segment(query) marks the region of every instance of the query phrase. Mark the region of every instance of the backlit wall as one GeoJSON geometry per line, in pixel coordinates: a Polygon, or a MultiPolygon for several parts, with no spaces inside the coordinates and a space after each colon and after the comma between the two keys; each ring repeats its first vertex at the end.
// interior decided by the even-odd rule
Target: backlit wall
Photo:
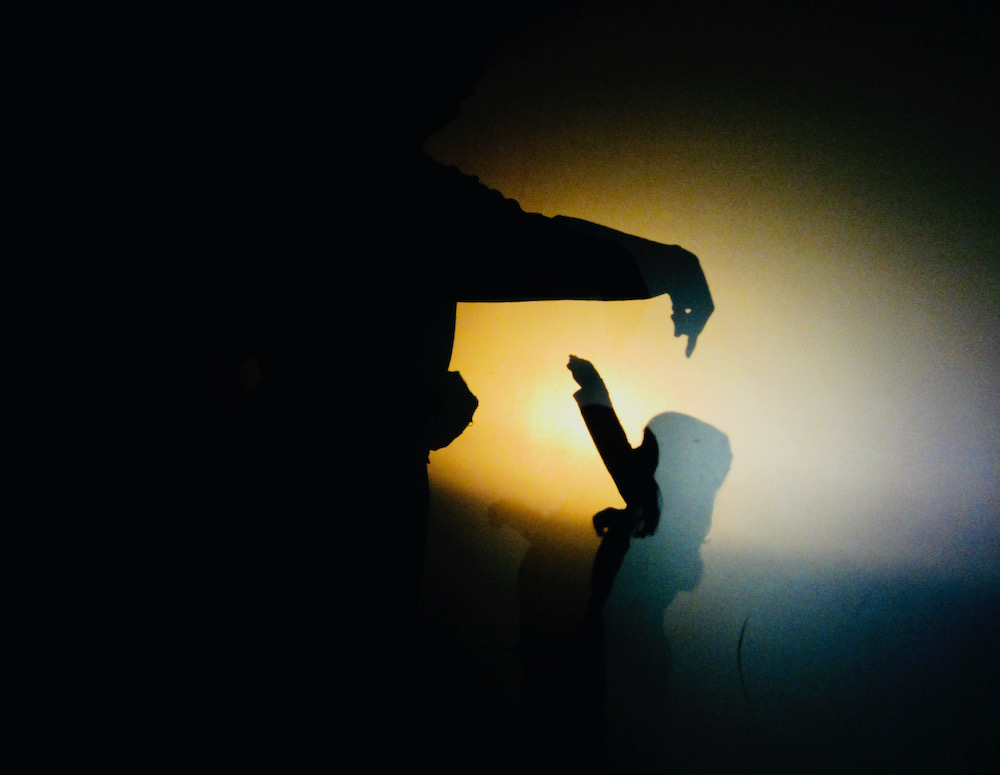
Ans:
{"type": "Polygon", "coordinates": [[[679,34],[661,3],[630,12],[585,14],[506,50],[455,123],[429,142],[430,154],[481,178],[529,211],[576,216],[662,242],[681,245],[700,256],[717,308],[690,361],[672,335],[669,301],[460,306],[453,361],[481,401],[473,426],[454,445],[432,456],[431,476],[488,497],[519,497],[545,512],[566,507],[584,517],[617,497],[580,422],[565,364],[570,352],[592,360],[605,378],[630,438],[638,444],[644,424],[661,410],[689,413],[729,433],[736,460],[718,502],[711,540],[799,555],[878,555],[906,561],[980,561],[981,538],[997,531],[970,515],[998,507],[1000,419],[1000,289],[995,191],[966,148],[957,148],[934,130],[939,116],[919,116],[912,122],[868,104],[882,95],[874,86],[855,102],[779,69],[730,77],[676,60],[663,51],[679,34]]]}
{"type": "Polygon", "coordinates": [[[452,363],[481,401],[472,424],[452,445],[429,456],[433,503],[425,594],[430,690],[471,739],[512,766],[523,766],[516,735],[523,703],[518,656],[518,590],[531,531],[499,529],[487,517],[498,503],[515,503],[541,523],[586,531],[592,513],[622,503],[582,424],[566,362],[572,353],[596,364],[633,445],[650,419],[664,410],[690,414],[729,435],[733,467],[717,496],[700,587],[677,596],[664,615],[664,632],[671,642],[671,694],[664,697],[664,735],[703,766],[747,766],[750,744],[850,763],[939,757],[950,766],[982,767],[996,712],[1000,547],[1000,236],[995,59],[986,26],[942,8],[852,10],[848,4],[704,4],[626,3],[577,13],[507,46],[452,124],[428,141],[428,154],[472,174],[532,212],[574,216],[693,251],[701,260],[717,307],[690,360],[672,333],[669,299],[613,303],[460,304],[452,363]]]}

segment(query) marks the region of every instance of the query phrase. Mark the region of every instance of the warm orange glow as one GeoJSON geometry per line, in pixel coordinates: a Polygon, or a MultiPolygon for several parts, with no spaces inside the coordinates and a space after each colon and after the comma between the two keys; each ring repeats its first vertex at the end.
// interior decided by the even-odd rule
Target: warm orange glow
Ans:
{"type": "Polygon", "coordinates": [[[431,479],[475,493],[485,501],[513,500],[542,513],[587,521],[597,510],[622,503],[592,444],[572,396],[576,387],[565,365],[571,353],[590,359],[603,375],[630,442],[638,444],[645,424],[661,411],[678,411],[698,418],[729,434],[734,456],[732,469],[718,496],[710,540],[792,554],[907,554],[914,522],[990,497],[988,448],[968,424],[965,395],[976,392],[975,362],[960,365],[973,378],[955,381],[946,364],[960,358],[942,340],[924,306],[905,302],[889,284],[873,290],[842,268],[832,272],[821,254],[774,248],[781,265],[715,240],[709,250],[687,241],[702,256],[718,307],[691,360],[684,357],[684,342],[672,336],[669,299],[617,303],[571,302],[460,305],[452,368],[460,371],[481,402],[473,425],[448,448],[431,454],[431,479]]]}
{"type": "Polygon", "coordinates": [[[571,215],[660,242],[683,245],[701,258],[717,307],[690,361],[672,335],[669,299],[621,303],[572,302],[460,306],[452,369],[459,369],[481,401],[473,426],[450,447],[432,455],[431,477],[475,491],[488,501],[514,497],[543,512],[565,509],[583,518],[620,500],[587,435],[572,397],[575,387],[565,365],[570,353],[592,360],[605,379],[627,434],[636,444],[646,422],[663,410],[687,413],[728,433],[735,460],[716,502],[711,540],[795,554],[913,556],[915,537],[962,532],[953,515],[996,510],[1000,475],[997,309],[995,218],[954,197],[967,185],[963,178],[945,179],[946,167],[921,167],[918,147],[888,146],[836,123],[810,124],[780,110],[724,110],[708,115],[662,83],[640,111],[629,110],[639,92],[604,96],[622,109],[592,110],[589,94],[565,93],[574,80],[545,70],[562,61],[547,44],[538,49],[540,76],[529,66],[501,62],[486,78],[458,121],[428,142],[428,153],[477,176],[531,212],[571,215]]]}

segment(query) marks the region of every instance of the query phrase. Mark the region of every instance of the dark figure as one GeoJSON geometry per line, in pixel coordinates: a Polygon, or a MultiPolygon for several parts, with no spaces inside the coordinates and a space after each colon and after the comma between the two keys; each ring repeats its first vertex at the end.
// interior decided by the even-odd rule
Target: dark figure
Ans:
{"type": "Polygon", "coordinates": [[[700,548],[709,531],[714,498],[729,469],[732,458],[727,437],[710,426],[686,415],[666,412],[649,421],[640,447],[632,449],[613,409],[607,389],[593,365],[572,355],[568,366],[581,389],[574,395],[596,446],[627,506],[623,509],[606,509],[594,516],[594,527],[602,539],[594,560],[589,601],[580,631],[580,652],[603,682],[592,693],[602,710],[602,730],[592,730],[593,739],[605,739],[608,759],[615,772],[652,772],[678,763],[670,758],[668,715],[669,644],[663,630],[663,614],[679,590],[694,590],[703,575],[700,548]]]}
{"type": "Polygon", "coordinates": [[[590,526],[575,520],[568,514],[545,515],[515,503],[499,502],[492,505],[488,514],[492,525],[512,528],[527,544],[517,575],[518,635],[515,651],[522,670],[524,697],[522,721],[525,745],[523,770],[543,772],[598,772],[599,739],[603,726],[600,690],[599,662],[579,649],[576,635],[587,604],[596,539],[590,526]]]}
{"type": "Polygon", "coordinates": [[[530,214],[473,178],[425,156],[425,140],[455,117],[501,41],[546,21],[533,4],[499,4],[488,8],[490,22],[467,30],[468,14],[414,7],[387,14],[373,6],[338,12],[334,21],[247,14],[180,20],[162,90],[164,143],[157,143],[167,247],[197,291],[204,337],[196,383],[208,400],[185,439],[193,451],[193,486],[172,553],[189,559],[172,629],[197,646],[178,668],[194,685],[185,696],[197,696],[207,684],[237,735],[282,726],[297,735],[327,694],[321,687],[333,651],[350,649],[341,662],[363,665],[369,684],[355,703],[383,720],[412,717],[396,700],[404,694],[420,583],[428,514],[428,452],[449,444],[469,423],[478,401],[459,375],[449,372],[457,302],[559,299],[639,299],[671,295],[675,335],[688,337],[689,356],[714,306],[697,258],[679,247],[664,246],[574,219],[530,214]],[[350,37],[351,46],[330,40],[334,33],[350,37]],[[364,541],[380,542],[376,556],[364,541]],[[276,718],[275,707],[294,709],[276,718]]]}

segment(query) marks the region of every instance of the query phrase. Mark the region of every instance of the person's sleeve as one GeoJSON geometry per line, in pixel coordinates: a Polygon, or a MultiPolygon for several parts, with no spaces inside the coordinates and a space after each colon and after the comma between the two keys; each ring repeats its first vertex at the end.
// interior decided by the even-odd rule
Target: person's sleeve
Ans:
{"type": "Polygon", "coordinates": [[[563,300],[639,300],[665,294],[678,297],[705,297],[708,291],[697,256],[675,245],[664,245],[580,219],[563,216],[551,217],[524,211],[519,204],[455,168],[427,160],[419,177],[422,187],[409,208],[419,211],[417,241],[426,249],[423,257],[400,256],[401,262],[416,282],[421,281],[441,295],[461,302],[491,302],[563,300]]]}

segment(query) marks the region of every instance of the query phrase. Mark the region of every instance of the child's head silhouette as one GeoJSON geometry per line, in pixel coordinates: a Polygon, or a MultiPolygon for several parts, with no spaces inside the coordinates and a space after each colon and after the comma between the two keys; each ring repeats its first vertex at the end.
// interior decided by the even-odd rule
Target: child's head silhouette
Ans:
{"type": "Polygon", "coordinates": [[[645,429],[656,437],[659,456],[655,477],[661,499],[660,522],[654,539],[666,546],[670,556],[669,565],[677,590],[692,590],[700,580],[702,569],[700,548],[709,532],[715,497],[729,470],[732,458],[728,437],[713,426],[683,414],[668,412],[654,417],[645,429]]]}

